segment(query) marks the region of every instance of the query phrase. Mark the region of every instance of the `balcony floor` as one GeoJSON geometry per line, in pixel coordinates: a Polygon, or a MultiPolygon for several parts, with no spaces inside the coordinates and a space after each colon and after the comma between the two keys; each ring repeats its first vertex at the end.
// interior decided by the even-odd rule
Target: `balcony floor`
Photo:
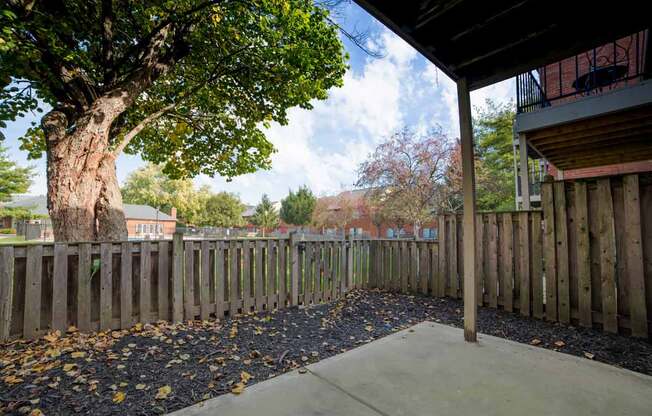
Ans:
{"type": "Polygon", "coordinates": [[[647,414],[652,406],[652,377],[647,376],[600,363],[544,349],[516,343],[492,336],[480,335],[478,345],[462,342],[462,330],[430,322],[425,322],[345,353],[308,366],[305,375],[295,371],[252,386],[239,396],[225,395],[174,413],[173,416],[232,416],[262,414],[266,416],[279,415],[370,415],[520,415],[636,415],[647,414]]]}

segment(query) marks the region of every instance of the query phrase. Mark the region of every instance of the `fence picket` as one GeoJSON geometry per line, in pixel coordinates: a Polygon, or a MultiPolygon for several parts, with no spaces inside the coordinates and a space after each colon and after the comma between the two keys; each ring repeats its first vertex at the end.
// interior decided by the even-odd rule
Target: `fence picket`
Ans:
{"type": "Polygon", "coordinates": [[[211,277],[210,268],[210,257],[209,240],[202,240],[200,244],[201,249],[200,258],[201,262],[200,285],[200,316],[203,321],[209,319],[211,311],[209,308],[210,304],[210,281],[211,277]]]}
{"type": "Polygon", "coordinates": [[[426,296],[429,292],[429,278],[430,269],[429,258],[430,256],[428,243],[422,241],[419,245],[419,282],[420,292],[426,296]]]}
{"type": "Polygon", "coordinates": [[[556,321],[558,316],[557,311],[557,283],[556,260],[555,225],[555,215],[553,186],[552,182],[546,182],[541,185],[542,203],[542,207],[544,222],[543,247],[545,276],[546,301],[545,308],[547,321],[556,321]]]}
{"type": "Polygon", "coordinates": [[[530,252],[530,242],[529,219],[528,212],[519,212],[519,235],[520,287],[520,314],[524,316],[530,316],[531,312],[531,295],[530,252]]]}
{"type": "Polygon", "coordinates": [[[183,291],[184,313],[184,320],[194,320],[195,316],[194,309],[195,304],[194,287],[194,245],[193,241],[185,241],[184,246],[185,261],[184,266],[183,291]]]}
{"type": "Polygon", "coordinates": [[[14,246],[0,247],[0,343],[5,342],[9,339],[12,319],[13,291],[14,273],[14,246]]]}
{"type": "Polygon", "coordinates": [[[62,332],[66,330],[68,326],[68,264],[68,246],[64,243],[55,243],[54,250],[52,285],[52,313],[51,328],[62,332]]]}
{"type": "MultiPolygon", "coordinates": [[[[252,251],[252,246],[249,241],[243,241],[243,277],[242,281],[243,287],[243,312],[248,313],[254,308],[255,300],[252,290],[256,287],[256,277],[254,271],[257,270],[257,264],[254,264],[255,268],[252,268],[252,262],[256,257],[255,252],[253,260],[251,255],[252,251]]],[[[258,250],[255,246],[254,249],[258,250]]]]}
{"type": "Polygon", "coordinates": [[[629,309],[633,336],[640,337],[648,337],[647,309],[646,303],[641,225],[639,182],[638,175],[625,175],[623,179],[624,197],[625,241],[626,249],[626,273],[629,278],[629,309]]]}
{"type": "Polygon", "coordinates": [[[169,262],[170,260],[169,245],[168,241],[158,241],[158,267],[157,271],[158,273],[157,288],[158,298],[158,318],[161,320],[170,320],[170,310],[169,275],[169,262]]]}
{"type": "Polygon", "coordinates": [[[139,284],[140,282],[139,291],[139,312],[140,316],[139,319],[141,323],[149,323],[152,321],[151,306],[151,243],[148,241],[141,242],[139,284]]]}
{"type": "Polygon", "coordinates": [[[438,290],[437,297],[444,297],[446,293],[447,259],[446,240],[446,221],[445,216],[439,216],[438,223],[439,230],[438,231],[438,252],[439,250],[438,258],[439,262],[438,273],[438,290]]]}
{"type": "Polygon", "coordinates": [[[578,298],[578,302],[579,322],[581,326],[588,327],[592,326],[591,282],[591,280],[589,225],[587,191],[587,184],[583,181],[579,181],[574,183],[575,210],[576,209],[575,221],[577,238],[577,259],[576,259],[579,289],[578,298]]]}
{"type": "Polygon", "coordinates": [[[603,327],[605,331],[616,333],[618,329],[617,312],[616,279],[616,257],[615,230],[613,204],[610,179],[598,179],[599,217],[600,242],[601,254],[600,261],[601,275],[602,313],[603,327]]]}
{"type": "MultiPolygon", "coordinates": [[[[514,283],[514,270],[513,241],[514,237],[512,213],[502,213],[502,234],[500,238],[501,254],[501,265],[500,269],[501,273],[503,304],[504,309],[509,312],[513,311],[514,283]]],[[[519,225],[521,220],[519,219],[519,225]]]]}
{"type": "Polygon", "coordinates": [[[497,216],[496,213],[488,213],[488,249],[487,253],[488,261],[488,269],[487,273],[489,290],[488,289],[489,306],[493,308],[497,308],[498,302],[498,234],[497,216]]]}
{"type": "Polygon", "coordinates": [[[275,240],[270,239],[267,243],[267,309],[272,311],[275,307],[276,299],[277,274],[276,267],[276,263],[275,240]]]}
{"type": "Polygon", "coordinates": [[[121,264],[120,287],[120,318],[121,328],[128,328],[132,326],[133,322],[132,313],[133,315],[133,292],[132,257],[132,243],[128,242],[121,243],[121,264]]]}
{"type": "Polygon", "coordinates": [[[88,332],[91,328],[91,282],[92,272],[91,243],[80,243],[78,247],[78,268],[77,295],[76,299],[77,303],[77,328],[83,332],[88,332]]]}
{"type": "Polygon", "coordinates": [[[476,292],[477,306],[483,306],[483,288],[485,284],[484,250],[485,245],[484,238],[484,222],[482,214],[476,214],[476,235],[475,258],[475,265],[476,283],[475,288],[476,292]]]}
{"type": "Polygon", "coordinates": [[[240,294],[241,290],[240,283],[240,257],[238,251],[238,243],[235,241],[231,241],[229,245],[229,276],[230,280],[229,289],[230,309],[229,314],[232,319],[238,312],[238,304],[240,300],[240,294]]]}
{"type": "Polygon", "coordinates": [[[222,320],[224,317],[225,310],[224,305],[226,285],[225,258],[225,244],[221,241],[216,241],[215,268],[215,308],[216,318],[222,320]]]}
{"type": "Polygon", "coordinates": [[[542,319],[544,315],[543,269],[542,236],[541,211],[531,211],[532,225],[532,250],[531,255],[532,269],[531,273],[532,291],[532,312],[534,317],[542,319]]]}
{"type": "Polygon", "coordinates": [[[100,246],[100,262],[101,260],[100,269],[100,330],[110,330],[112,326],[112,318],[113,272],[113,262],[112,243],[102,243],[100,246]]]}
{"type": "Polygon", "coordinates": [[[569,253],[568,240],[567,217],[566,195],[564,182],[560,181],[554,184],[555,233],[556,237],[557,263],[557,273],[558,307],[559,321],[563,323],[570,323],[570,314],[569,253]]]}
{"type": "Polygon", "coordinates": [[[279,240],[278,252],[279,258],[278,260],[279,264],[279,275],[278,298],[278,307],[282,308],[286,307],[287,287],[287,283],[286,244],[285,240],[279,240]]]}

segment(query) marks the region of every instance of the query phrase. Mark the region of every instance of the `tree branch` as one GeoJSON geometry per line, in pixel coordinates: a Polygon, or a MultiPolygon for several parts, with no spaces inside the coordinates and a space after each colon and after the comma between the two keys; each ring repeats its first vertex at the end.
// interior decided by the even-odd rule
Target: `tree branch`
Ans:
{"type": "Polygon", "coordinates": [[[175,104],[170,104],[165,106],[157,111],[149,115],[139,122],[133,129],[126,133],[121,141],[118,145],[113,152],[114,156],[117,157],[126,147],[132,139],[144,129],[147,125],[161,116],[167,112],[174,108],[175,104]]]}
{"type": "Polygon", "coordinates": [[[115,79],[115,72],[113,66],[113,21],[114,17],[113,6],[113,0],[102,0],[102,47],[104,74],[104,84],[105,88],[113,83],[115,79]]]}

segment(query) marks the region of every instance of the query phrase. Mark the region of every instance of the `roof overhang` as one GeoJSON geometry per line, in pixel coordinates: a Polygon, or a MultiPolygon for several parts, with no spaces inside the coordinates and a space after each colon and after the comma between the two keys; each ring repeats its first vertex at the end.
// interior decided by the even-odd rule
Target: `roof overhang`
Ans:
{"type": "Polygon", "coordinates": [[[408,1],[384,0],[354,0],[361,6],[409,43],[454,80],[466,77],[470,89],[477,89],[510,78],[518,74],[555,61],[568,57],[646,28],[650,26],[649,12],[645,12],[644,2],[628,0],[606,5],[593,1],[568,1],[500,0],[484,1],[462,0],[430,0],[408,1]]]}

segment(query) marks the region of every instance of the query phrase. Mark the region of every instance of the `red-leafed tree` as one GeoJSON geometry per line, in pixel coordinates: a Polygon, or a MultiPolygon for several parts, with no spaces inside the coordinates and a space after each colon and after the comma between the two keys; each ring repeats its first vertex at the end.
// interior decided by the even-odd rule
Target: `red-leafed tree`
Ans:
{"type": "Polygon", "coordinates": [[[357,186],[370,187],[369,197],[383,213],[384,218],[395,218],[406,223],[413,223],[416,235],[421,224],[432,218],[440,203],[440,197],[451,153],[450,140],[439,130],[433,130],[421,135],[405,127],[391,136],[377,148],[359,168],[357,186]]]}

